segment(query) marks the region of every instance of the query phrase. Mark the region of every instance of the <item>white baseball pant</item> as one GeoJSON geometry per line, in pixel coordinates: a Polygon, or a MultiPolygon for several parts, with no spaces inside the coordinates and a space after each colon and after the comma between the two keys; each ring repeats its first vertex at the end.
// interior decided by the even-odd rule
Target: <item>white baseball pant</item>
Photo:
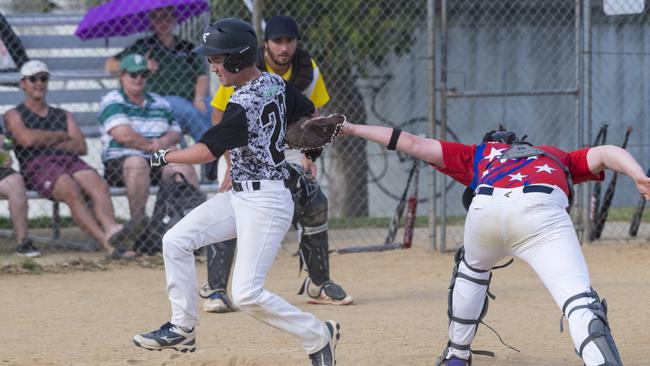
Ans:
{"type": "Polygon", "coordinates": [[[233,303],[243,311],[269,325],[297,336],[308,354],[315,353],[327,345],[330,337],[326,325],[312,314],[303,312],[277,295],[264,289],[264,281],[291,223],[294,205],[289,190],[285,188],[283,181],[261,180],[260,190],[253,190],[251,182],[239,182],[244,190],[240,192],[230,191],[216,195],[193,210],[163,236],[163,251],[167,284],[167,291],[172,307],[172,323],[179,326],[190,328],[198,324],[197,297],[197,284],[194,251],[208,244],[225,241],[237,237],[237,251],[232,282],[233,303]]]}
{"type": "MultiPolygon", "coordinates": [[[[478,195],[474,197],[467,216],[464,233],[465,261],[474,269],[488,271],[507,255],[521,259],[530,265],[540,278],[558,306],[562,308],[565,301],[574,295],[591,291],[589,274],[572,221],[566,211],[568,200],[564,192],[556,187],[551,194],[536,192],[524,193],[521,187],[512,189],[495,188],[492,195],[478,195]]],[[[454,316],[466,319],[477,319],[483,308],[487,287],[457,277],[452,297],[452,312],[454,316]]],[[[588,309],[578,309],[573,312],[568,320],[571,336],[576,349],[588,337],[588,324],[595,316],[588,309]]],[[[465,325],[452,321],[449,326],[449,337],[454,344],[469,345],[474,338],[476,325],[465,325]]],[[[583,360],[587,366],[600,365],[604,360],[594,343],[589,343],[583,351],[583,360]]],[[[487,280],[490,272],[475,272],[461,261],[459,271],[474,278],[487,280]]],[[[469,358],[469,351],[450,348],[449,353],[465,359],[469,358]]],[[[572,302],[573,306],[591,303],[595,300],[591,298],[582,298],[572,302]]]]}

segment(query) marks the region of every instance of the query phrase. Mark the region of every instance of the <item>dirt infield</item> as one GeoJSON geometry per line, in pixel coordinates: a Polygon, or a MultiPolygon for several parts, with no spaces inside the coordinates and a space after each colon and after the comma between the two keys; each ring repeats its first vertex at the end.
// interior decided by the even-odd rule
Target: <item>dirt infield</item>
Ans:
{"type": "MultiPolygon", "coordinates": [[[[144,268],[136,264],[110,266],[104,271],[33,275],[0,275],[0,327],[4,336],[0,349],[0,365],[278,365],[308,365],[308,359],[295,340],[240,313],[220,315],[203,315],[197,341],[199,349],[193,354],[182,354],[170,351],[150,352],[132,346],[131,339],[134,334],[157,327],[169,318],[170,310],[164,291],[164,273],[162,268],[144,268]]],[[[452,258],[418,246],[408,250],[380,253],[332,255],[333,276],[355,297],[356,305],[340,308],[304,304],[304,299],[296,294],[301,281],[297,276],[297,259],[289,254],[292,250],[283,250],[268,279],[268,288],[323,319],[337,319],[342,325],[342,338],[338,351],[339,365],[430,365],[446,343],[446,297],[452,258]]],[[[498,330],[506,342],[519,349],[521,353],[506,349],[485,326],[479,329],[474,348],[492,350],[498,353],[496,359],[478,356],[474,365],[583,365],[574,354],[568,333],[559,334],[560,312],[532,271],[519,260],[511,266],[495,272],[491,289],[498,301],[491,302],[486,322],[498,330]]],[[[650,282],[647,277],[650,261],[650,245],[629,244],[588,245],[585,250],[595,289],[608,300],[613,332],[626,365],[650,365],[650,282]]],[[[199,282],[205,277],[205,264],[199,264],[199,282]]]]}

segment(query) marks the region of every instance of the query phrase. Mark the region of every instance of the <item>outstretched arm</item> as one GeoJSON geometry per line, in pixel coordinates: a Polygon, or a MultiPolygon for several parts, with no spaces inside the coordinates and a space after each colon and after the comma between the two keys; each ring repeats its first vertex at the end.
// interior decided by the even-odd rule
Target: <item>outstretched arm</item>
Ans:
{"type": "Polygon", "coordinates": [[[650,199],[650,178],[644,173],[643,169],[631,155],[624,149],[617,146],[609,145],[601,145],[589,149],[587,153],[587,161],[590,171],[597,174],[605,169],[610,169],[622,174],[626,175],[633,179],[640,193],[645,196],[647,200],[650,199]]]}
{"type": "Polygon", "coordinates": [[[215,157],[204,143],[196,143],[196,144],[184,149],[166,152],[164,158],[167,163],[182,164],[188,164],[207,163],[215,160],[215,157]]]}
{"type": "MultiPolygon", "coordinates": [[[[401,132],[397,141],[395,149],[435,165],[442,168],[444,167],[442,148],[438,140],[413,135],[406,132],[401,132]]],[[[341,135],[355,136],[387,146],[391,139],[394,129],[389,127],[366,125],[360,125],[347,122],[343,128],[341,135]]]]}

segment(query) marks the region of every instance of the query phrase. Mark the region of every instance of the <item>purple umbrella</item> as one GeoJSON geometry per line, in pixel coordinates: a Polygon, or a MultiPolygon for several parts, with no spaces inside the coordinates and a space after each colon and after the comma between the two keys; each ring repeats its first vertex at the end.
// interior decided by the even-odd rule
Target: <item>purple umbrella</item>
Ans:
{"type": "Polygon", "coordinates": [[[88,11],[76,30],[75,35],[84,40],[117,36],[123,36],[144,31],[150,29],[150,22],[147,14],[152,10],[165,7],[173,7],[175,16],[178,23],[209,10],[209,3],[205,0],[114,0],[92,8],[88,11]]]}

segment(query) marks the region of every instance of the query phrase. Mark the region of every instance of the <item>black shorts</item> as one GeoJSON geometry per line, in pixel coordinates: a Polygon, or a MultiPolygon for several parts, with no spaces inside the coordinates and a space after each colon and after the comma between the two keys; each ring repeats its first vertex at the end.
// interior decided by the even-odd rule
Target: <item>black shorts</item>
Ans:
{"type": "Polygon", "coordinates": [[[5,167],[0,167],[0,180],[2,180],[11,175],[17,172],[11,168],[5,167]]]}
{"type": "MultiPolygon", "coordinates": [[[[102,162],[105,168],[104,173],[104,177],[110,186],[115,187],[124,187],[125,185],[123,178],[123,168],[124,162],[127,157],[122,157],[102,162]]],[[[162,178],[162,169],[158,168],[150,168],[150,178],[152,186],[157,186],[162,178]]]]}

